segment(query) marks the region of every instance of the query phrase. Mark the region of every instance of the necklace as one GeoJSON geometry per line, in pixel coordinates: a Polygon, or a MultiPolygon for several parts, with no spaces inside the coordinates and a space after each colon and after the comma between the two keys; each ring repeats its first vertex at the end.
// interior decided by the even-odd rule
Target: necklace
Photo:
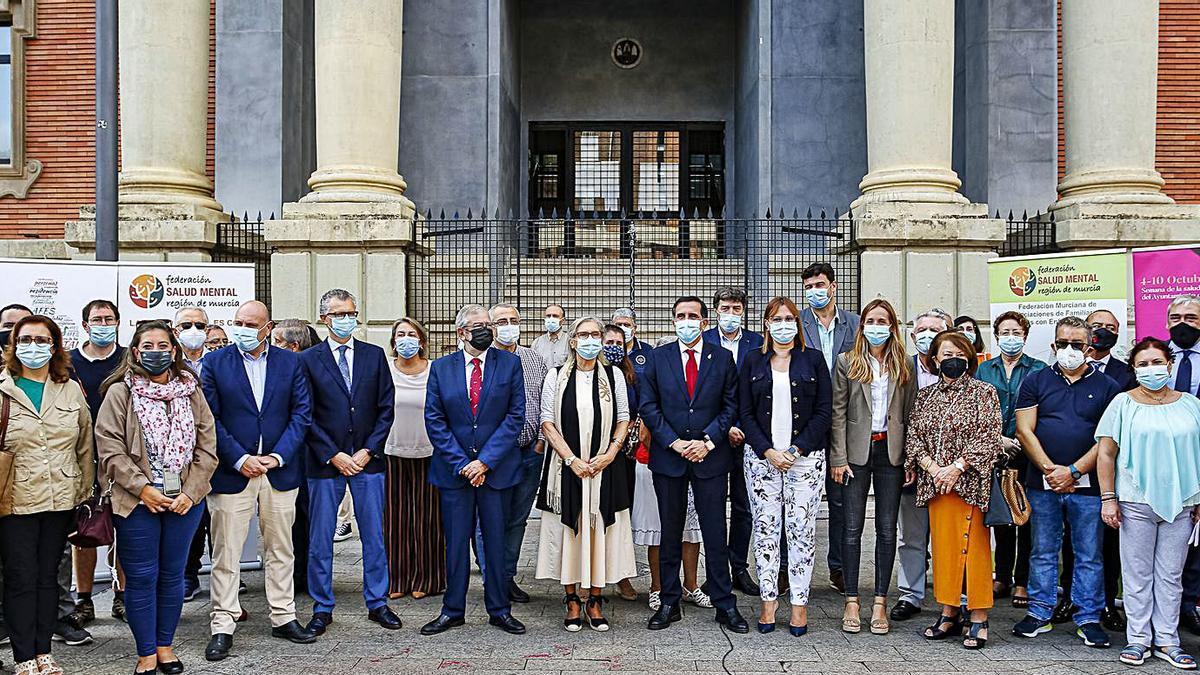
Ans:
{"type": "Polygon", "coordinates": [[[1163,404],[1171,394],[1170,390],[1165,389],[1161,395],[1156,395],[1150,392],[1150,390],[1144,390],[1143,395],[1152,402],[1163,404]]]}

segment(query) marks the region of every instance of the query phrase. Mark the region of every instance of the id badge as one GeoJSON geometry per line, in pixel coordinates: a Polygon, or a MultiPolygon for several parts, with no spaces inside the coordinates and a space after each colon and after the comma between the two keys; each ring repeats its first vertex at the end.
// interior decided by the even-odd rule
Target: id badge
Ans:
{"type": "Polygon", "coordinates": [[[178,497],[182,493],[181,478],[180,474],[176,472],[164,471],[163,478],[163,495],[170,498],[178,497]]]}

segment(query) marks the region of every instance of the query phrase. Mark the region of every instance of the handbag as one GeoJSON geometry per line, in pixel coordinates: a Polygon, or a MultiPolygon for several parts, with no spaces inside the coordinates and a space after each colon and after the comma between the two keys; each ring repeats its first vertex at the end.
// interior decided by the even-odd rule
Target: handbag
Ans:
{"type": "Polygon", "coordinates": [[[76,529],[68,535],[68,542],[79,548],[96,548],[113,545],[114,531],[111,498],[112,482],[102,494],[98,487],[92,496],[76,507],[76,529]]]}
{"type": "Polygon", "coordinates": [[[6,439],[9,423],[11,398],[7,395],[0,395],[1,400],[0,407],[0,502],[4,502],[7,498],[13,482],[15,467],[14,462],[15,454],[6,448],[6,439]]]}
{"type": "Polygon", "coordinates": [[[985,525],[989,527],[1004,526],[1023,526],[1030,520],[1031,509],[1023,486],[1020,481],[1018,471],[1007,467],[1007,465],[997,465],[992,472],[992,487],[988,510],[985,516],[985,525]]]}

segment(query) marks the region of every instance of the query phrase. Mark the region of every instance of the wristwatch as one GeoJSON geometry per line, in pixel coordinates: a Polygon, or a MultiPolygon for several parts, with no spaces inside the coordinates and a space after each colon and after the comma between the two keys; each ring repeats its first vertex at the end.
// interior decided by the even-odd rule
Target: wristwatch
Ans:
{"type": "Polygon", "coordinates": [[[568,468],[572,466],[576,459],[577,459],[575,455],[571,455],[564,461],[564,465],[568,468]]]}
{"type": "Polygon", "coordinates": [[[966,467],[962,459],[957,459],[959,460],[954,461],[952,465],[953,466],[961,472],[959,473],[965,472],[966,467]]]}
{"type": "Polygon", "coordinates": [[[1079,481],[1081,479],[1083,474],[1078,470],[1074,464],[1071,464],[1068,468],[1072,477],[1075,481],[1079,481]]]}

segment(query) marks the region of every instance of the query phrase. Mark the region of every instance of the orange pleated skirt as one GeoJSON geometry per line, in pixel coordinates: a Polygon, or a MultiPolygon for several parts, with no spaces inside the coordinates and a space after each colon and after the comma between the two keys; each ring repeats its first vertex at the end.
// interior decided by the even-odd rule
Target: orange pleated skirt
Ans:
{"type": "Polygon", "coordinates": [[[937,496],[928,503],[931,542],[934,595],[937,602],[943,605],[959,606],[964,588],[964,577],[968,609],[990,609],[993,605],[991,533],[984,523],[984,514],[979,508],[968,504],[955,493],[937,496]]]}

